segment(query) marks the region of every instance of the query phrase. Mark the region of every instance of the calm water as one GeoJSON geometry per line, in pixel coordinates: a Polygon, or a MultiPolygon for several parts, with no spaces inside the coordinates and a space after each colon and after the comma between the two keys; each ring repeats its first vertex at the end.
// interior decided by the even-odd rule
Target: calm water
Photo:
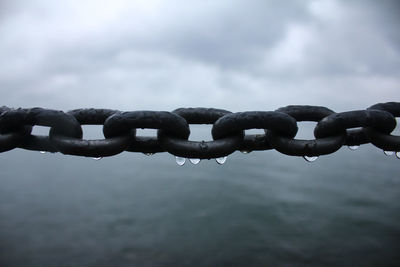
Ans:
{"type": "Polygon", "coordinates": [[[222,167],[213,161],[202,161],[197,166],[187,162],[183,167],[178,167],[170,154],[161,154],[150,157],[141,154],[127,153],[97,161],[85,158],[16,150],[0,154],[0,266],[400,266],[400,161],[395,156],[387,157],[371,145],[366,145],[353,152],[344,147],[335,154],[322,157],[313,163],[308,163],[301,158],[284,156],[274,151],[256,152],[245,155],[238,152],[230,156],[222,167]]]}

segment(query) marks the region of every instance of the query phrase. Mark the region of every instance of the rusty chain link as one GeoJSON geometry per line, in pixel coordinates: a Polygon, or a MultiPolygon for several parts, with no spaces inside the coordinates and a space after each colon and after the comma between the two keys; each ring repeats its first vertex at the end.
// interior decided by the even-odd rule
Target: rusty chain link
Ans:
{"type": "Polygon", "coordinates": [[[295,156],[311,157],[334,153],[344,145],[355,146],[370,143],[382,150],[400,152],[400,136],[391,135],[396,126],[396,117],[400,117],[400,102],[389,102],[374,105],[365,110],[360,110],[337,113],[325,107],[313,106],[288,106],[272,111],[251,111],[234,113],[225,110],[209,108],[180,108],[171,112],[161,111],[136,111],[124,112],[106,109],[78,109],[66,112],[41,108],[19,109],[0,107],[0,153],[17,148],[39,151],[59,152],[66,154],[98,158],[115,155],[125,151],[149,154],[167,152],[176,156],[194,159],[207,159],[224,157],[238,150],[245,152],[274,149],[284,154],[295,156]],[[190,124],[212,124],[212,141],[189,141],[190,124]],[[304,140],[294,139],[298,130],[297,122],[310,121],[317,122],[314,132],[315,140],[304,140]],[[102,125],[105,138],[100,140],[83,140],[82,125],[102,125]],[[136,136],[136,128],[157,129],[157,137],[136,136]],[[34,126],[50,127],[48,136],[38,136],[31,133],[34,126]],[[249,135],[244,132],[250,129],[263,129],[266,134],[249,135]]]}

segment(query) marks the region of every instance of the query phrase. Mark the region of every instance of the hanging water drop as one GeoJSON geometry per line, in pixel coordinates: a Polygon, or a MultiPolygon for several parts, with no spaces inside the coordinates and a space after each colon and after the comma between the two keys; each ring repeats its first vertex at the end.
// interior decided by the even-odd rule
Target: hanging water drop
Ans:
{"type": "Polygon", "coordinates": [[[353,146],[348,146],[349,149],[353,151],[358,149],[359,147],[359,145],[351,145],[353,146]]]}
{"type": "Polygon", "coordinates": [[[396,152],[396,156],[399,160],[400,158],[400,152],[398,152],[400,151],[396,152]]]}
{"type": "Polygon", "coordinates": [[[318,158],[318,156],[303,156],[304,159],[308,162],[313,162],[317,160],[318,158]]]}
{"type": "Polygon", "coordinates": [[[94,158],[92,159],[97,161],[102,159],[102,157],[92,157],[94,158]]]}
{"type": "Polygon", "coordinates": [[[199,163],[201,160],[197,158],[190,158],[189,161],[193,164],[195,165],[199,163]]]}
{"type": "Polygon", "coordinates": [[[45,154],[47,152],[45,151],[40,151],[41,154],[45,154]]]}
{"type": "Polygon", "coordinates": [[[225,163],[227,158],[228,157],[220,157],[215,159],[217,163],[221,165],[225,163]]]}
{"type": "Polygon", "coordinates": [[[149,156],[151,156],[155,154],[150,152],[149,152],[147,153],[143,153],[144,155],[149,156]]]}
{"type": "Polygon", "coordinates": [[[186,160],[185,158],[180,157],[176,156],[176,158],[175,156],[176,162],[179,166],[183,166],[185,164],[186,160]]]}
{"type": "Polygon", "coordinates": [[[391,156],[396,152],[392,151],[384,151],[384,154],[387,156],[391,156]]]}
{"type": "Polygon", "coordinates": [[[246,154],[250,153],[252,151],[250,150],[240,150],[241,153],[246,154]]]}

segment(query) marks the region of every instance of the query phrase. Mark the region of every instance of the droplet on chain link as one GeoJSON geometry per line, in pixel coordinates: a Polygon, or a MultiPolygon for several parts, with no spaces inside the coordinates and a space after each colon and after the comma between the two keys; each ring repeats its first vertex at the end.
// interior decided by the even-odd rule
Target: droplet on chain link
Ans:
{"type": "Polygon", "coordinates": [[[349,149],[353,151],[358,149],[359,147],[359,145],[351,145],[353,146],[348,146],[349,149]]]}
{"type": "Polygon", "coordinates": [[[200,149],[203,150],[207,150],[207,145],[205,141],[203,140],[200,144],[200,149]]]}
{"type": "Polygon", "coordinates": [[[201,160],[197,158],[190,158],[189,160],[192,164],[197,165],[201,160]]]}
{"type": "Polygon", "coordinates": [[[41,154],[45,154],[47,152],[45,151],[40,151],[41,154]]]}
{"type": "Polygon", "coordinates": [[[97,161],[102,159],[102,157],[92,157],[94,158],[92,159],[97,161]]]}
{"type": "Polygon", "coordinates": [[[175,156],[176,162],[179,166],[183,166],[185,164],[186,160],[185,158],[176,156],[176,158],[175,156]]]}
{"type": "Polygon", "coordinates": [[[220,157],[215,159],[217,163],[221,165],[225,163],[227,158],[226,156],[224,157],[220,157]]]}
{"type": "Polygon", "coordinates": [[[317,160],[318,158],[318,156],[303,156],[304,159],[308,162],[313,162],[317,160]]]}
{"type": "Polygon", "coordinates": [[[253,152],[250,150],[240,150],[241,153],[246,154],[253,152]]]}
{"type": "Polygon", "coordinates": [[[400,151],[396,152],[396,156],[399,160],[400,158],[400,151]]]}
{"type": "Polygon", "coordinates": [[[386,156],[391,156],[396,152],[393,151],[383,151],[386,156]]]}

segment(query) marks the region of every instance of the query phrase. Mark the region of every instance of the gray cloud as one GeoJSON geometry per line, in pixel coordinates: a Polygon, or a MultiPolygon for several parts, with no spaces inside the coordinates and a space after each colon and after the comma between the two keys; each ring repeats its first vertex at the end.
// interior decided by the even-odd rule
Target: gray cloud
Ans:
{"type": "Polygon", "coordinates": [[[114,1],[112,5],[107,1],[90,1],[83,4],[77,1],[59,3],[43,0],[16,2],[1,11],[0,19],[0,96],[4,105],[15,106],[43,106],[62,109],[82,107],[103,107],[123,109],[172,109],[183,106],[210,106],[235,110],[272,109],[291,104],[307,104],[324,105],[338,109],[364,108],[376,102],[397,100],[400,96],[399,85],[400,57],[398,25],[399,21],[397,2],[354,1],[350,3],[343,1],[170,1],[166,4],[159,1],[114,1]]]}

